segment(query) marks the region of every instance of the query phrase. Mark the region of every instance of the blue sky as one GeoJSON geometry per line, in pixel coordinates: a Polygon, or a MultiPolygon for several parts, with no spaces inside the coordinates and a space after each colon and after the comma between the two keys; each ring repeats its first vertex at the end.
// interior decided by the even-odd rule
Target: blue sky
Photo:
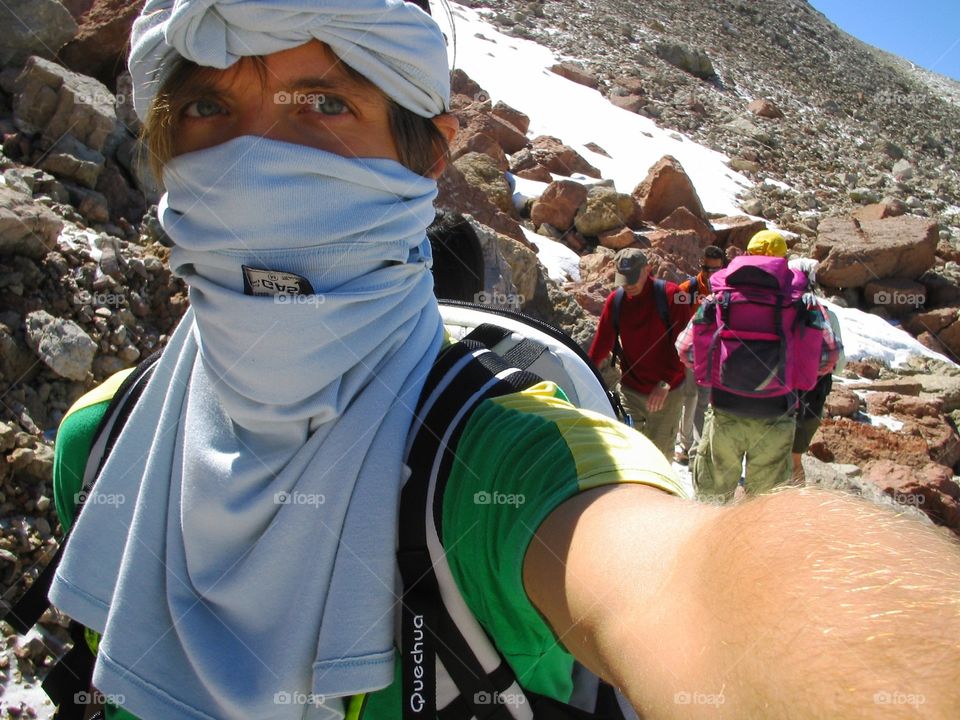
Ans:
{"type": "Polygon", "coordinates": [[[846,32],[870,44],[903,57],[923,67],[960,80],[960,1],[953,0],[810,0],[810,4],[846,32]]]}

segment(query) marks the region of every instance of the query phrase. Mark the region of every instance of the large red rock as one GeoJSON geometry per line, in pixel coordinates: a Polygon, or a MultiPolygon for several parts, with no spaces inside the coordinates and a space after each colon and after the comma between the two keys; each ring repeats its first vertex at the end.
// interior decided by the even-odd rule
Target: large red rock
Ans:
{"type": "Polygon", "coordinates": [[[534,163],[542,165],[551,172],[560,175],[569,176],[575,173],[580,173],[589,177],[600,178],[601,172],[575,151],[562,143],[559,139],[549,136],[539,136],[532,141],[530,151],[531,157],[534,163]]]}
{"type": "Polygon", "coordinates": [[[931,333],[924,331],[917,335],[916,338],[919,343],[925,347],[936,352],[947,356],[951,356],[951,351],[940,341],[938,337],[931,333]]]}
{"type": "Polygon", "coordinates": [[[619,87],[628,94],[635,95],[646,95],[646,90],[644,84],[644,80],[638,77],[632,76],[621,76],[614,79],[613,84],[615,88],[619,87]]]}
{"type": "Polygon", "coordinates": [[[852,212],[852,216],[857,220],[861,221],[872,220],[880,220],[892,217],[896,217],[904,215],[907,210],[906,204],[899,200],[892,198],[886,198],[880,202],[868,205],[858,208],[852,212]]]}
{"type": "Polygon", "coordinates": [[[825,418],[822,423],[810,446],[809,452],[821,461],[856,465],[863,467],[866,463],[880,459],[885,459],[917,468],[922,467],[930,462],[927,445],[923,438],[892,431],[884,427],[869,425],[845,418],[825,418]]]}
{"type": "Polygon", "coordinates": [[[527,146],[528,142],[526,136],[513,126],[500,118],[490,113],[486,106],[481,104],[474,104],[454,112],[460,124],[460,128],[450,148],[451,156],[457,158],[469,152],[483,152],[495,158],[505,171],[509,166],[504,153],[511,154],[517,152],[527,146]]]}
{"type": "Polygon", "coordinates": [[[884,308],[891,316],[902,317],[915,311],[926,303],[926,287],[920,283],[902,278],[884,278],[868,281],[864,287],[864,297],[866,301],[876,307],[884,308]]]}
{"type": "Polygon", "coordinates": [[[860,403],[860,399],[857,394],[841,385],[834,385],[824,404],[824,415],[828,417],[847,417],[851,418],[859,412],[860,403]]]}
{"type": "Polygon", "coordinates": [[[780,119],[784,117],[782,110],[770,99],[756,99],[748,104],[747,109],[752,113],[760,117],[771,119],[780,119]]]}
{"type": "Polygon", "coordinates": [[[960,307],[944,307],[916,314],[905,321],[904,326],[910,333],[919,336],[922,332],[938,333],[960,319],[960,307]]]}
{"type": "Polygon", "coordinates": [[[660,228],[675,230],[691,230],[696,233],[704,247],[717,244],[717,236],[711,226],[696,216],[685,207],[680,207],[659,223],[660,228]]]}
{"type": "Polygon", "coordinates": [[[942,414],[925,416],[917,418],[905,418],[902,432],[917,436],[922,437],[927,444],[929,457],[935,462],[953,468],[960,462],[960,437],[949,420],[942,414]]]}
{"type": "Polygon", "coordinates": [[[544,223],[551,225],[561,231],[565,231],[573,225],[577,211],[587,197],[588,191],[583,185],[571,180],[559,180],[551,183],[533,205],[531,212],[531,221],[538,226],[544,223]]]}
{"type": "Polygon", "coordinates": [[[872,415],[901,415],[915,418],[934,417],[940,417],[943,411],[943,401],[935,398],[907,396],[889,392],[867,392],[865,399],[867,412],[872,415]]]}
{"type": "Polygon", "coordinates": [[[511,125],[521,133],[525,134],[529,130],[530,118],[524,113],[499,100],[493,107],[491,112],[495,116],[511,125]]]}
{"type": "Polygon", "coordinates": [[[438,196],[435,204],[438,209],[460,212],[472,215],[477,221],[503,234],[516,240],[531,249],[535,249],[526,238],[518,223],[496,207],[482,190],[470,184],[459,169],[450,162],[438,181],[438,196]]]}
{"type": "Polygon", "coordinates": [[[578,66],[568,62],[556,64],[550,68],[551,71],[571,81],[588,87],[592,89],[597,89],[599,85],[599,81],[595,76],[578,66]]]}
{"type": "Polygon", "coordinates": [[[616,230],[612,230],[602,233],[598,237],[598,241],[601,246],[617,251],[636,244],[636,236],[633,230],[627,227],[616,230]]]}
{"type": "Polygon", "coordinates": [[[646,102],[644,97],[637,95],[623,95],[611,94],[608,98],[610,103],[617,107],[631,112],[636,113],[643,108],[646,102]]]}
{"type": "Polygon", "coordinates": [[[538,163],[524,169],[510,171],[516,176],[521,178],[540,182],[549,183],[553,181],[553,177],[549,170],[538,163]]]}
{"type": "Polygon", "coordinates": [[[677,208],[684,207],[701,220],[707,221],[707,215],[692,183],[678,160],[669,155],[664,157],[651,168],[647,176],[634,190],[632,194],[640,206],[639,219],[643,221],[658,223],[674,212],[677,208]]]}
{"type": "Polygon", "coordinates": [[[124,68],[130,29],[143,4],[142,0],[95,0],[81,17],[78,33],[74,39],[61,49],[59,56],[65,66],[76,72],[97,78],[109,87],[113,87],[116,78],[124,68]]]}
{"type": "Polygon", "coordinates": [[[582,281],[567,284],[564,289],[573,296],[578,304],[587,312],[598,318],[602,312],[604,304],[609,293],[608,283],[604,283],[595,281],[587,282],[582,281]]]}
{"type": "Polygon", "coordinates": [[[905,278],[914,281],[933,266],[939,237],[936,222],[911,215],[874,221],[858,221],[852,218],[826,218],[818,226],[818,238],[814,247],[814,257],[821,262],[816,275],[820,284],[836,288],[851,288],[860,287],[877,278],[905,278]]]}
{"type": "Polygon", "coordinates": [[[879,487],[897,503],[917,507],[936,523],[949,528],[960,535],[960,487],[952,478],[952,469],[940,464],[930,463],[920,468],[915,468],[898,463],[892,460],[881,460],[868,464],[864,469],[864,478],[879,487]]]}
{"type": "Polygon", "coordinates": [[[655,230],[644,234],[649,241],[652,248],[658,251],[662,255],[669,258],[672,263],[681,275],[695,275],[699,268],[702,249],[701,240],[694,230],[655,230]]]}
{"type": "Polygon", "coordinates": [[[592,283],[597,282],[608,286],[613,284],[615,272],[614,253],[603,251],[599,251],[581,256],[579,264],[581,279],[582,283],[592,283]]]}
{"type": "Polygon", "coordinates": [[[94,0],[61,0],[61,4],[71,13],[75,20],[80,21],[84,13],[85,13],[92,7],[94,0]]]}
{"type": "Polygon", "coordinates": [[[468,103],[481,102],[485,102],[489,101],[489,94],[461,68],[456,68],[451,73],[451,94],[454,96],[459,95],[464,97],[468,103]]]}
{"type": "Polygon", "coordinates": [[[489,156],[501,171],[505,173],[509,168],[509,162],[503,149],[495,137],[490,134],[482,132],[473,132],[468,130],[457,135],[450,147],[450,153],[451,159],[455,160],[471,153],[479,153],[489,156]]]}
{"type": "Polygon", "coordinates": [[[766,223],[762,220],[757,220],[748,216],[725,216],[712,220],[711,224],[716,236],[715,244],[722,248],[737,248],[741,250],[745,250],[750,240],[756,233],[766,229],[766,223]]]}
{"type": "Polygon", "coordinates": [[[947,349],[949,354],[960,362],[960,321],[956,321],[945,327],[941,330],[935,333],[936,339],[947,349]]]}
{"type": "MultiPolygon", "coordinates": [[[[935,270],[931,270],[924,274],[917,280],[925,286],[928,307],[936,308],[960,304],[960,286],[950,277],[935,270]]],[[[941,251],[943,240],[938,246],[938,256],[947,262],[951,261],[952,257],[945,257],[941,251]]],[[[960,253],[958,253],[954,262],[960,261],[960,253]]]]}

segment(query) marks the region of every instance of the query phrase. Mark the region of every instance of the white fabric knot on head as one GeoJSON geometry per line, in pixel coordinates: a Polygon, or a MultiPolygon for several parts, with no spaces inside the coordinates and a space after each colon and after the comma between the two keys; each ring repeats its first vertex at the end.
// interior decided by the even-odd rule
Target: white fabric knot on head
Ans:
{"type": "Polygon", "coordinates": [[[449,109],[450,84],[444,36],[432,18],[418,7],[403,0],[148,0],[132,29],[129,67],[133,80],[135,110],[143,120],[176,54],[205,67],[225,69],[242,57],[266,55],[302,45],[314,38],[327,44],[339,58],[366,77],[400,105],[424,117],[432,117],[449,109]]]}

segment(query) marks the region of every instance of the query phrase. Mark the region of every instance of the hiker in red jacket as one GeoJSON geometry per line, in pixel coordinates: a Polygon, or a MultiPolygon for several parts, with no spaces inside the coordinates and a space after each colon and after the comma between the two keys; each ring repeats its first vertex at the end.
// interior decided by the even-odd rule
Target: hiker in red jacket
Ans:
{"type": "Polygon", "coordinates": [[[646,435],[667,458],[672,458],[683,401],[684,370],[674,346],[675,339],[690,318],[691,306],[677,301],[678,286],[673,283],[649,278],[650,270],[645,254],[635,247],[619,251],[615,258],[617,271],[614,279],[619,288],[607,298],[589,354],[594,364],[599,367],[613,351],[619,361],[622,376],[618,389],[625,407],[632,417],[636,428],[646,435]]]}

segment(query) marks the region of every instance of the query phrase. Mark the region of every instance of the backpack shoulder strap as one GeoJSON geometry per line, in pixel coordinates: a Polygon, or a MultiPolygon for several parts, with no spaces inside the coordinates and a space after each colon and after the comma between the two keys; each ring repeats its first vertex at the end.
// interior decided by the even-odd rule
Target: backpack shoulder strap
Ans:
{"type": "Polygon", "coordinates": [[[437,718],[437,658],[460,692],[454,700],[466,710],[464,717],[511,718],[502,705],[492,706],[483,700],[508,691],[516,682],[505,661],[498,657],[491,668],[489,652],[483,661],[475,647],[485,635],[458,593],[451,593],[452,574],[442,555],[442,498],[459,439],[472,411],[486,399],[512,393],[540,382],[538,377],[510,365],[469,336],[444,350],[435,362],[422,391],[408,445],[407,462],[412,472],[401,493],[399,563],[404,588],[401,636],[404,720],[437,718]]]}
{"type": "Polygon", "coordinates": [[[624,287],[618,287],[614,293],[613,301],[611,311],[614,334],[613,354],[615,358],[620,364],[621,372],[625,363],[625,358],[622,346],[620,342],[620,319],[625,292],[624,287]]]}
{"type": "Polygon", "coordinates": [[[620,714],[590,714],[522,689],[516,677],[467,606],[456,585],[442,548],[442,512],[444,491],[454,462],[457,445],[472,412],[486,399],[514,393],[540,382],[540,378],[526,370],[527,363],[543,352],[536,341],[524,342],[522,348],[508,359],[490,351],[485,342],[498,340],[503,330],[495,325],[481,325],[459,342],[445,349],[435,362],[420,397],[408,443],[407,462],[412,472],[401,493],[399,562],[403,586],[403,606],[401,626],[401,666],[404,719],[454,720],[470,716],[490,720],[515,720],[509,705],[496,701],[500,695],[525,696],[538,717],[560,720],[587,718],[623,720],[620,714]],[[448,675],[455,689],[438,698],[437,667],[448,675]]]}
{"type": "Polygon", "coordinates": [[[669,314],[669,305],[666,292],[666,281],[660,278],[653,278],[653,290],[657,312],[661,319],[665,327],[668,331],[672,331],[672,325],[669,314]]]}

